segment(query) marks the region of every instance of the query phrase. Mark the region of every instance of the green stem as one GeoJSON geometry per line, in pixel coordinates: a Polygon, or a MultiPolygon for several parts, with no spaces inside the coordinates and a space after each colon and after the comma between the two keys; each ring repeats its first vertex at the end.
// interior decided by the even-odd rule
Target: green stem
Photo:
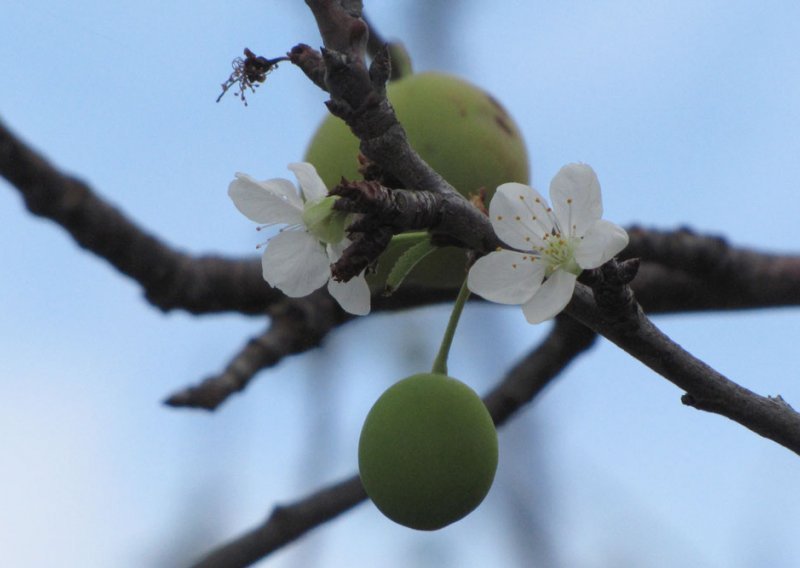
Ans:
{"type": "Polygon", "coordinates": [[[392,242],[398,244],[409,243],[414,244],[430,237],[427,231],[415,231],[413,232],[401,233],[396,235],[392,237],[392,242]]]}
{"type": "Polygon", "coordinates": [[[438,353],[432,368],[432,373],[436,374],[447,375],[447,361],[450,349],[459,319],[470,293],[465,279],[462,285],[456,300],[438,353]]]}

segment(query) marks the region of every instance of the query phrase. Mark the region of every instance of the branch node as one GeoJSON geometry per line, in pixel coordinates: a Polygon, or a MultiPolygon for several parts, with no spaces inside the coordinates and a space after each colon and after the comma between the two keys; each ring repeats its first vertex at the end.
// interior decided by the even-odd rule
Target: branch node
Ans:
{"type": "Polygon", "coordinates": [[[619,262],[618,271],[619,278],[621,283],[626,285],[631,283],[637,274],[640,267],[640,259],[636,258],[632,258],[621,262],[619,262]]]}
{"type": "Polygon", "coordinates": [[[348,69],[349,61],[347,54],[335,50],[322,47],[321,50],[322,59],[330,72],[340,72],[348,69]]]}
{"type": "Polygon", "coordinates": [[[623,326],[627,333],[633,333],[638,329],[640,320],[636,313],[641,309],[635,299],[632,291],[628,284],[634,279],[639,267],[639,260],[635,259],[619,262],[614,258],[599,267],[582,273],[580,280],[592,288],[596,304],[603,317],[612,325],[623,326]]]}
{"type": "Polygon", "coordinates": [[[699,406],[699,402],[696,397],[691,394],[686,394],[682,395],[681,399],[681,403],[687,406],[693,407],[694,408],[701,409],[699,406]]]}
{"type": "Polygon", "coordinates": [[[331,114],[343,120],[352,115],[352,109],[349,104],[344,101],[340,100],[334,100],[333,99],[325,101],[325,104],[331,114]]]}
{"type": "Polygon", "coordinates": [[[326,70],[325,63],[322,56],[319,52],[308,45],[300,43],[294,47],[286,54],[290,62],[301,69],[306,76],[318,87],[324,91],[328,90],[325,82],[326,70]]]}
{"type": "Polygon", "coordinates": [[[775,396],[768,396],[768,399],[785,408],[785,409],[794,411],[794,409],[785,399],[784,400],[780,394],[775,396]]]}

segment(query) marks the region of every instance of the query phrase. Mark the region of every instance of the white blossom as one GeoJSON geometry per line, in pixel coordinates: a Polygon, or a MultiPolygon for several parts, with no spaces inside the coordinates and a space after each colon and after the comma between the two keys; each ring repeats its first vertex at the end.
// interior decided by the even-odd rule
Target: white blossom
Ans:
{"type": "Polygon", "coordinates": [[[260,182],[245,174],[238,173],[229,186],[228,193],[238,210],[251,220],[265,227],[275,225],[285,225],[278,234],[268,241],[262,257],[263,276],[267,283],[279,289],[289,297],[304,297],[327,283],[328,290],[345,311],[357,315],[364,315],[370,312],[370,292],[363,273],[346,282],[337,282],[331,276],[330,265],[336,262],[350,242],[345,236],[346,214],[331,209],[335,198],[329,195],[324,183],[310,163],[294,163],[288,165],[299,181],[299,192],[289,180],[277,178],[260,182]]]}
{"type": "Polygon", "coordinates": [[[551,207],[535,189],[521,183],[507,183],[498,187],[489,207],[490,220],[497,235],[509,248],[502,248],[479,259],[468,272],[468,286],[471,291],[491,301],[507,304],[521,304],[524,315],[530,323],[539,323],[553,317],[563,310],[571,299],[577,278],[583,269],[597,268],[628,246],[628,236],[624,229],[601,218],[603,210],[599,182],[591,167],[584,164],[570,164],[561,168],[550,184],[551,207]]]}

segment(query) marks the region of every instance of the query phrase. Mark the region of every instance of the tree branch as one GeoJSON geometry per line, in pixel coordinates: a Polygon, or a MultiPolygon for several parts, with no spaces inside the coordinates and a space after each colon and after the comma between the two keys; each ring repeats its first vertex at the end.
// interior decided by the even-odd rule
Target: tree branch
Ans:
{"type": "Polygon", "coordinates": [[[214,550],[192,565],[193,568],[233,568],[249,566],[322,524],[332,519],[365,500],[367,496],[358,476],[353,476],[348,479],[318,491],[290,505],[275,507],[267,520],[262,524],[214,550]]]}
{"type": "Polygon", "coordinates": [[[335,302],[322,289],[309,296],[295,299],[287,298],[270,307],[271,325],[265,332],[249,341],[241,351],[237,353],[221,374],[207,378],[198,385],[186,388],[168,397],[165,401],[167,406],[198,408],[214,410],[230,396],[243,390],[259,371],[276,365],[287,356],[304,352],[317,347],[332,329],[353,317],[339,309],[335,302]]]}
{"type": "MultiPolygon", "coordinates": [[[[412,147],[386,96],[385,84],[390,74],[389,54],[385,48],[376,54],[371,66],[367,69],[365,57],[367,26],[360,16],[360,11],[350,11],[337,0],[306,0],[314,14],[325,46],[321,54],[327,70],[325,77],[326,90],[331,97],[327,104],[331,113],[343,119],[359,139],[361,153],[408,189],[441,194],[439,217],[458,219],[450,221],[448,229],[453,237],[476,251],[487,252],[497,247],[499,243],[486,216],[475,207],[464,207],[466,200],[420,157],[412,147]]],[[[308,67],[308,53],[304,48],[303,55],[308,67]]]]}
{"type": "Polygon", "coordinates": [[[594,294],[580,283],[566,312],[594,331],[603,336],[686,392],[682,399],[684,404],[724,416],[800,455],[800,415],[779,397],[763,397],[735,383],[686,351],[660,331],[645,315],[627,284],[633,276],[629,264],[621,264],[611,261],[596,271],[588,278],[594,294]]]}
{"type": "MultiPolygon", "coordinates": [[[[270,305],[286,300],[282,293],[269,287],[262,279],[259,259],[239,260],[207,255],[194,257],[170,248],[132,222],[119,211],[100,198],[84,183],[55,169],[49,162],[27,146],[0,122],[0,174],[18,189],[31,213],[51,219],[63,226],[80,245],[110,263],[122,273],[140,283],[149,302],[163,311],[182,309],[195,314],[231,311],[253,315],[265,314],[270,305]]],[[[793,255],[773,255],[732,247],[720,238],[697,235],[685,229],[669,232],[631,228],[631,243],[622,256],[640,256],[644,262],[632,287],[647,313],[742,309],[800,305],[800,257],[793,255]]],[[[248,373],[236,375],[240,359],[236,358],[220,376],[213,378],[201,387],[189,387],[170,402],[184,404],[194,400],[204,400],[196,406],[209,408],[245,386],[259,368],[276,364],[284,356],[312,348],[319,342],[276,348],[268,357],[263,349],[254,359],[263,358],[267,363],[252,363],[248,373]]],[[[406,286],[389,297],[373,297],[373,312],[400,310],[452,300],[457,290],[438,290],[406,286]]],[[[327,301],[325,309],[316,317],[341,323],[347,321],[338,307],[327,301]]],[[[255,349],[252,343],[243,353],[253,353],[255,349]]]]}
{"type": "Polygon", "coordinates": [[[141,284],[148,301],[163,311],[179,308],[192,313],[209,313],[232,310],[248,314],[262,314],[266,307],[283,297],[282,293],[267,286],[263,280],[257,259],[235,260],[209,255],[193,257],[170,248],[131,221],[117,209],[94,194],[87,184],[56,169],[44,158],[27,147],[0,121],[0,174],[19,190],[27,207],[33,214],[53,220],[64,228],[80,246],[106,260],[118,270],[141,284]]]}
{"type": "MultiPolygon", "coordinates": [[[[212,255],[192,256],[173,249],[148,233],[100,197],[85,183],[56,169],[49,161],[28,146],[0,122],[0,174],[16,188],[33,214],[53,220],[67,230],[77,243],[140,284],[148,301],[162,311],[180,309],[195,314],[234,312],[251,315],[263,315],[271,304],[283,299],[284,295],[263,282],[259,258],[235,259],[212,255]]],[[[639,257],[643,263],[633,287],[647,313],[666,313],[728,309],[747,309],[800,305],[800,255],[774,255],[732,246],[720,238],[699,235],[687,230],[661,231],[630,228],[630,244],[621,257],[639,257]]],[[[435,290],[403,287],[388,298],[373,297],[373,311],[395,311],[452,300],[457,290],[435,290]]]]}
{"type": "Polygon", "coordinates": [[[630,230],[630,244],[620,256],[624,258],[637,257],[647,262],[648,275],[640,274],[633,284],[637,296],[648,312],[736,309],[798,305],[800,274],[800,257],[796,255],[775,255],[733,246],[722,237],[701,235],[687,228],[671,231],[647,230],[633,226],[630,230]]]}

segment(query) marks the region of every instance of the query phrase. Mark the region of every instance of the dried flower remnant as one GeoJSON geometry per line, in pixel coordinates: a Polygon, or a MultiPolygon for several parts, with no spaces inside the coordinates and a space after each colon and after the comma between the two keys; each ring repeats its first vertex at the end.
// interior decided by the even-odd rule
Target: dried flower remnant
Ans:
{"type": "Polygon", "coordinates": [[[266,77],[272,70],[276,68],[279,62],[289,60],[285,56],[272,59],[267,59],[261,56],[256,56],[250,49],[244,48],[244,58],[240,57],[235,58],[232,63],[233,71],[227,80],[221,85],[222,91],[216,101],[218,103],[228,90],[235,85],[239,85],[239,91],[234,93],[246,106],[248,105],[245,94],[247,89],[254,93],[256,88],[265,81],[266,77]]]}

